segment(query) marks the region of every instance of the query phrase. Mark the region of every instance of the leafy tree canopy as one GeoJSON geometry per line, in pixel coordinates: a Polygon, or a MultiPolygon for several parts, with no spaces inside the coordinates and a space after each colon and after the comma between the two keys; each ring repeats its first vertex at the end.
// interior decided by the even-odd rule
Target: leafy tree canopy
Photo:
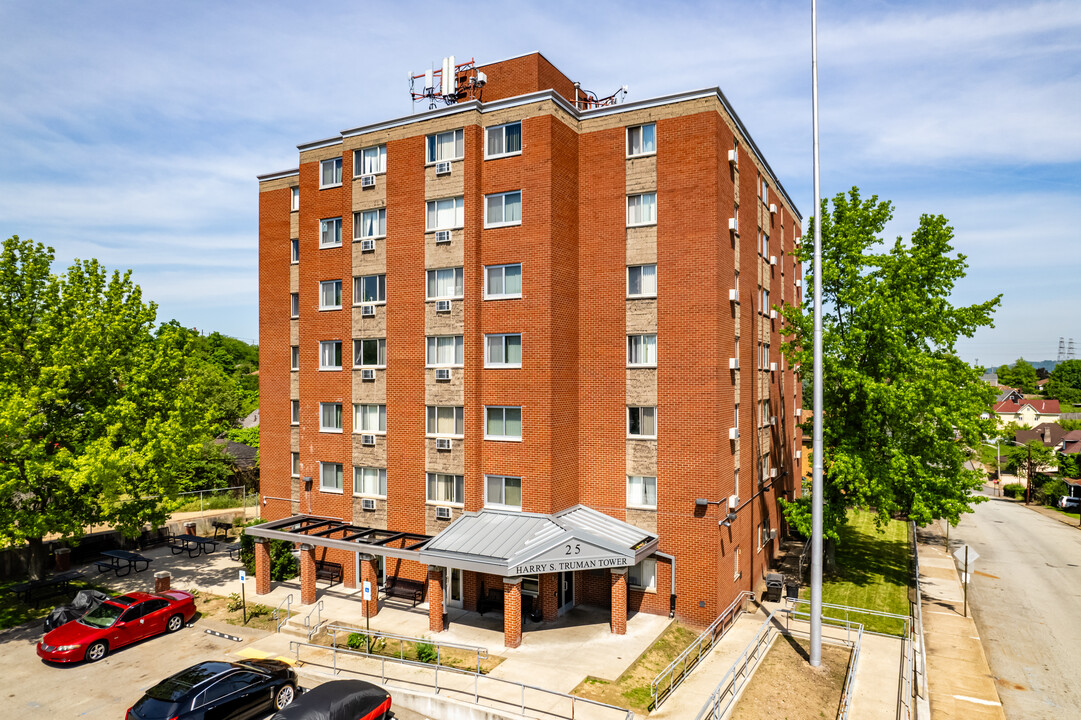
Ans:
{"type": "MultiPolygon", "coordinates": [[[[992,314],[1001,298],[966,307],[954,307],[949,301],[955,282],[964,276],[967,265],[964,255],[952,255],[952,229],[943,216],[923,215],[909,240],[887,244],[879,237],[892,215],[892,205],[874,196],[863,201],[857,188],[835,196],[831,212],[826,200],[821,207],[822,255],[825,536],[833,542],[850,506],[874,507],[879,523],[895,515],[923,524],[940,517],[956,522],[977,500],[970,492],[982,484],[982,472],[965,469],[966,451],[993,430],[992,422],[979,419],[994,398],[995,390],[980,381],[978,372],[955,356],[955,343],[960,336],[970,337],[979,327],[992,325],[992,314]]],[[[808,374],[812,367],[813,297],[804,306],[783,308],[785,342],[781,350],[808,374]]],[[[787,518],[804,533],[810,533],[810,507],[806,501],[786,504],[787,518]]],[[[805,241],[798,251],[800,261],[810,262],[814,244],[805,241]]],[[[805,287],[813,287],[814,278],[809,271],[805,287]]]]}
{"type": "Polygon", "coordinates": [[[1081,404],[1081,360],[1071,359],[1057,364],[1051,375],[1046,387],[1048,397],[1059,399],[1061,403],[1067,403],[1076,405],[1081,404]]]}
{"type": "Polygon", "coordinates": [[[1038,376],[1036,369],[1033,365],[1020,357],[1012,366],[1003,365],[998,368],[997,374],[1000,384],[1021,389],[1023,393],[1031,394],[1036,392],[1038,376]]]}
{"type": "Polygon", "coordinates": [[[1006,471],[1011,474],[1027,478],[1029,474],[1030,462],[1031,457],[1031,471],[1034,476],[1046,472],[1058,464],[1055,452],[1050,448],[1046,446],[1039,440],[1033,440],[1025,445],[1012,445],[1008,447],[1008,460],[1006,464],[1006,471]]]}

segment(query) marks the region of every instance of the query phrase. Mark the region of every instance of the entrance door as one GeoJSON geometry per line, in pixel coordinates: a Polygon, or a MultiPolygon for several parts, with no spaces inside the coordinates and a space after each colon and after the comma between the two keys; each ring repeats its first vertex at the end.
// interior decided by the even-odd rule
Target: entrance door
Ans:
{"type": "MultiPolygon", "coordinates": [[[[377,592],[384,586],[385,570],[385,556],[375,555],[376,584],[373,588],[373,593],[377,592]]],[[[355,553],[356,562],[355,575],[358,589],[362,589],[361,578],[361,566],[360,553],[355,553]]]]}
{"type": "Polygon", "coordinates": [[[559,609],[560,615],[574,606],[574,576],[573,572],[563,572],[559,574],[559,581],[560,585],[559,590],[559,609]]]}
{"type": "Polygon", "coordinates": [[[463,573],[461,569],[453,568],[446,568],[444,574],[447,584],[444,595],[446,607],[463,607],[463,573]]]}

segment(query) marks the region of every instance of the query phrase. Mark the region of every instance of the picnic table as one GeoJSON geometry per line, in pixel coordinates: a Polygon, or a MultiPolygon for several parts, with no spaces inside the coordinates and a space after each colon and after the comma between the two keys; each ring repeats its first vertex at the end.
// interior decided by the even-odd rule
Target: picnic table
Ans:
{"type": "Polygon", "coordinates": [[[123,550],[105,550],[100,553],[105,558],[94,562],[100,572],[113,571],[119,577],[129,574],[133,569],[138,572],[148,569],[151,560],[137,553],[123,550]],[[140,563],[144,564],[142,568],[137,567],[140,563]]]}
{"type": "Polygon", "coordinates": [[[220,541],[212,537],[208,537],[186,534],[178,534],[170,536],[170,549],[173,554],[179,554],[186,551],[192,559],[201,553],[208,554],[216,550],[220,541]]]}
{"type": "Polygon", "coordinates": [[[14,584],[8,588],[18,598],[29,604],[33,599],[34,594],[40,590],[52,591],[41,594],[38,599],[45,596],[69,590],[72,582],[83,579],[85,575],[78,571],[70,570],[46,578],[14,584]]]}

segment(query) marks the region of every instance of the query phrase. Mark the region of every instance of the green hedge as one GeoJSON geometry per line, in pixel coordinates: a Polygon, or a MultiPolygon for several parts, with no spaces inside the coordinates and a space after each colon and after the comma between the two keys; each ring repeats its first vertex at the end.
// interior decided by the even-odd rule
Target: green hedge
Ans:
{"type": "Polygon", "coordinates": [[[1025,489],[1023,485],[1015,483],[1011,483],[1003,486],[1002,491],[1004,495],[1018,499],[1022,499],[1025,493],[1025,489]]]}
{"type": "MultiPolygon", "coordinates": [[[[299,565],[296,558],[292,553],[295,545],[289,541],[273,539],[268,541],[271,561],[271,580],[278,582],[293,579],[299,574],[299,565]]],[[[255,575],[254,537],[244,533],[240,536],[241,548],[240,557],[247,573],[255,575]]],[[[263,520],[257,520],[247,524],[246,526],[262,524],[263,520]]]]}

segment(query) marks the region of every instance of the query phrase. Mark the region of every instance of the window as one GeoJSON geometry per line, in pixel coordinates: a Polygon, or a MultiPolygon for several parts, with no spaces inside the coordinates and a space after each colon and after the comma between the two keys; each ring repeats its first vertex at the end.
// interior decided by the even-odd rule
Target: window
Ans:
{"type": "Polygon", "coordinates": [[[459,366],[464,365],[464,336],[427,336],[427,365],[431,367],[438,366],[459,366]]]}
{"type": "Polygon", "coordinates": [[[763,520],[759,527],[759,535],[758,550],[760,550],[771,541],[771,530],[768,516],[763,518],[763,520]]]}
{"type": "Polygon", "coordinates": [[[433,436],[453,436],[462,437],[464,433],[464,408],[460,406],[427,406],[427,434],[433,436]]]}
{"type": "Polygon", "coordinates": [[[290,207],[291,211],[297,211],[299,208],[299,187],[291,187],[291,203],[290,207]]]}
{"type": "Polygon", "coordinates": [[[644,125],[627,128],[627,154],[629,157],[653,154],[656,152],[656,123],[652,123],[644,125]]]}
{"type": "Polygon", "coordinates": [[[290,260],[291,264],[297,264],[299,261],[299,238],[292,238],[290,241],[290,260]]]}
{"type": "Polygon", "coordinates": [[[299,425],[300,421],[300,402],[297,398],[291,401],[291,425],[299,425]]]}
{"type": "Polygon", "coordinates": [[[656,508],[656,477],[642,476],[628,476],[627,495],[627,504],[629,507],[656,508]]]}
{"type": "Polygon", "coordinates": [[[353,299],[354,305],[363,304],[382,304],[386,302],[385,287],[385,274],[380,275],[362,276],[354,277],[354,284],[353,299]]]}
{"type": "Polygon", "coordinates": [[[320,370],[340,370],[342,365],[342,345],[341,341],[320,341],[320,370]]]}
{"type": "Polygon", "coordinates": [[[464,502],[464,476],[439,473],[427,473],[427,501],[432,502],[459,503],[464,502]]]}
{"type": "Polygon", "coordinates": [[[299,357],[299,346],[293,345],[290,349],[290,368],[293,372],[299,370],[299,366],[300,362],[299,357]]]}
{"type": "Polygon", "coordinates": [[[354,484],[353,491],[355,495],[371,495],[385,497],[387,492],[386,468],[354,467],[354,484]]]}
{"type": "Polygon", "coordinates": [[[762,256],[765,258],[769,258],[769,235],[763,232],[760,232],[760,239],[761,247],[760,251],[762,256]]]}
{"type": "Polygon", "coordinates": [[[521,334],[500,334],[498,335],[486,335],[485,341],[485,367],[503,367],[520,368],[522,363],[521,334]]]}
{"type": "Polygon", "coordinates": [[[300,456],[299,452],[291,452],[291,477],[299,477],[300,473],[300,456]]]}
{"type": "Polygon", "coordinates": [[[299,293],[290,293],[290,318],[299,318],[299,293]]]}
{"type": "Polygon", "coordinates": [[[386,172],[386,144],[381,145],[354,151],[354,176],[365,175],[380,174],[386,172]]]}
{"type": "Polygon", "coordinates": [[[462,267],[456,268],[447,268],[427,271],[427,300],[444,299],[459,299],[464,297],[464,271],[462,267]]]}
{"type": "Polygon", "coordinates": [[[485,227],[489,228],[516,225],[521,225],[521,190],[485,196],[485,227]]]}
{"type": "Polygon", "coordinates": [[[334,218],[324,219],[320,221],[320,248],[337,247],[341,245],[342,229],[342,222],[340,217],[334,218]]]}
{"type": "Polygon", "coordinates": [[[769,370],[769,350],[770,346],[769,343],[759,343],[759,362],[760,360],[759,368],[763,370],[769,370]]]}
{"type": "Polygon", "coordinates": [[[494,440],[521,440],[522,434],[522,416],[521,407],[486,407],[485,432],[485,439],[494,440]]]}
{"type": "Polygon", "coordinates": [[[656,339],[656,334],[648,334],[646,335],[632,335],[628,336],[628,365],[633,366],[655,366],[657,362],[656,339]]]}
{"type": "Polygon", "coordinates": [[[370,433],[381,434],[386,432],[386,404],[354,404],[354,433],[370,433]]]}
{"type": "Polygon", "coordinates": [[[739,403],[735,403],[734,414],[734,421],[735,427],[738,433],[739,425],[739,415],[740,417],[739,410],[740,406],[739,403]]]}
{"type": "Polygon", "coordinates": [[[628,407],[628,436],[640,438],[656,438],[656,407],[628,407]]]}
{"type": "Polygon", "coordinates": [[[486,158],[493,158],[521,154],[521,122],[515,122],[486,129],[486,158]]]}
{"type": "Polygon", "coordinates": [[[646,193],[637,195],[631,195],[627,197],[627,226],[636,226],[656,224],[656,193],[646,193]]]}
{"type": "Polygon", "coordinates": [[[768,290],[762,289],[761,292],[761,306],[759,309],[759,314],[768,314],[770,309],[770,294],[768,290]]]}
{"type": "Polygon", "coordinates": [[[734,550],[734,574],[733,579],[738,581],[741,577],[740,554],[740,549],[738,545],[734,550]]]}
{"type": "Polygon", "coordinates": [[[521,264],[487,266],[485,270],[485,299],[505,299],[520,298],[522,294],[521,264]]]}
{"type": "Polygon", "coordinates": [[[426,231],[459,228],[464,226],[464,197],[455,197],[436,200],[427,201],[427,210],[426,231]]]}
{"type": "Polygon", "coordinates": [[[320,165],[320,189],[332,187],[340,186],[342,182],[342,160],[340,157],[322,161],[320,165]]]}
{"type": "Polygon", "coordinates": [[[656,266],[654,263],[649,265],[633,266],[628,267],[628,289],[627,293],[629,297],[655,297],[657,293],[656,266]]]}
{"type": "Polygon", "coordinates": [[[644,559],[632,567],[628,573],[628,583],[630,587],[643,590],[656,590],[656,559],[651,557],[644,559]]]}
{"type": "Polygon", "coordinates": [[[447,161],[461,159],[464,155],[464,133],[463,128],[451,131],[445,132],[427,136],[427,163],[429,164],[441,161],[447,161]]]}
{"type": "Polygon", "coordinates": [[[762,427],[769,425],[769,399],[759,400],[758,404],[759,408],[759,426],[762,427]]]}
{"type": "Polygon", "coordinates": [[[341,280],[334,280],[332,281],[323,281],[319,283],[320,310],[337,310],[341,309],[342,303],[342,284],[341,280]]]}
{"type": "Polygon", "coordinates": [[[486,494],[485,499],[485,506],[493,506],[510,507],[516,509],[520,509],[522,505],[522,497],[521,478],[491,475],[485,475],[486,494]]]}
{"type": "Polygon", "coordinates": [[[354,213],[354,239],[364,239],[381,238],[386,236],[386,208],[382,208],[354,213]]]}
{"type": "Polygon", "coordinates": [[[333,432],[338,433],[342,432],[342,405],[339,403],[320,403],[320,432],[333,432]]]}
{"type": "Polygon", "coordinates": [[[739,297],[739,272],[737,268],[734,273],[734,288],[736,292],[737,302],[739,297]]]}
{"type": "Polygon", "coordinates": [[[353,343],[354,353],[354,367],[363,367],[382,368],[386,366],[386,340],[382,338],[374,339],[354,339],[353,343]]]}
{"type": "Polygon", "coordinates": [[[342,492],[343,465],[339,463],[326,463],[320,462],[320,487],[321,491],[342,492]]]}
{"type": "Polygon", "coordinates": [[[738,500],[740,496],[739,489],[739,469],[738,467],[734,469],[734,493],[738,500]]]}
{"type": "Polygon", "coordinates": [[[765,179],[761,179],[761,199],[763,203],[768,205],[769,199],[769,188],[768,183],[765,179]]]}

